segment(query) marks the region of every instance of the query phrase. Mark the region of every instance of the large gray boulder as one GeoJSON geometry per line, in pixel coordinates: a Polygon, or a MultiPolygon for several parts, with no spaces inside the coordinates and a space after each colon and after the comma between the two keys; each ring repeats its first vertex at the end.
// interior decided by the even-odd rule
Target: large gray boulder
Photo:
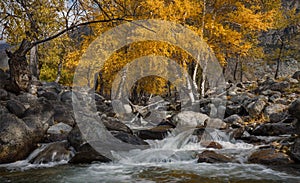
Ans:
{"type": "Polygon", "coordinates": [[[30,137],[32,137],[32,133],[31,131],[25,123],[20,119],[15,116],[15,115],[7,113],[8,114],[0,114],[0,164],[3,163],[7,163],[16,162],[14,161],[25,159],[33,149],[35,145],[33,139],[30,137]]]}
{"type": "Polygon", "coordinates": [[[190,111],[182,111],[173,117],[172,122],[178,127],[189,127],[204,126],[204,122],[210,117],[205,114],[203,114],[198,112],[190,111]]]}

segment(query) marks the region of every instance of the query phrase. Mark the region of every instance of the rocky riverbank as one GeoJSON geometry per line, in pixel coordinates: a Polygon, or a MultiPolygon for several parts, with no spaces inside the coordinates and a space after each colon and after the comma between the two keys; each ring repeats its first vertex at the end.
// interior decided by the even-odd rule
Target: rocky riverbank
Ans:
{"type": "MultiPolygon", "coordinates": [[[[258,81],[238,83],[228,83],[226,87],[227,99],[226,106],[222,101],[218,102],[213,96],[213,90],[208,91],[206,97],[197,101],[191,108],[181,109],[180,103],[170,101],[164,103],[160,110],[156,111],[155,107],[145,110],[144,114],[131,108],[130,110],[142,117],[153,113],[155,117],[163,111],[169,114],[156,118],[150,118],[158,125],[151,128],[140,130],[131,129],[120,120],[114,112],[111,101],[95,93],[95,101],[98,113],[104,126],[115,137],[129,144],[148,146],[147,140],[163,139],[179,125],[184,125],[187,121],[197,126],[193,134],[202,146],[210,149],[198,153],[198,162],[214,163],[219,162],[240,162],[233,157],[220,154],[212,149],[222,149],[222,145],[207,137],[205,131],[217,128],[226,134],[231,142],[242,141],[258,147],[248,158],[245,162],[270,165],[300,163],[300,89],[299,85],[300,79],[299,71],[290,78],[286,78],[278,81],[268,78],[258,81]],[[220,119],[220,114],[225,112],[225,117],[220,119]]],[[[8,75],[0,69],[0,145],[0,164],[9,163],[25,159],[37,148],[41,149],[39,153],[30,159],[30,163],[37,164],[65,160],[71,163],[90,163],[94,161],[107,162],[112,160],[95,151],[84,139],[76,123],[72,106],[72,91],[68,88],[55,83],[35,82],[31,93],[25,93],[15,94],[8,91],[5,85],[8,75]],[[49,143],[45,146],[39,147],[44,143],[49,143]]]]}

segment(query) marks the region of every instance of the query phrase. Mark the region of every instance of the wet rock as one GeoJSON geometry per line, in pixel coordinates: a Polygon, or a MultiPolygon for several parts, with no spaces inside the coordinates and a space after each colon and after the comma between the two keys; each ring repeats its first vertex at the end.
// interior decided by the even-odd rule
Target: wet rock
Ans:
{"type": "Polygon", "coordinates": [[[200,145],[207,148],[222,149],[223,148],[222,145],[217,142],[211,141],[203,141],[199,143],[202,144],[200,145]]]}
{"type": "Polygon", "coordinates": [[[202,162],[211,163],[228,163],[233,161],[233,159],[227,156],[220,154],[217,153],[213,151],[207,150],[204,151],[198,155],[198,161],[196,162],[200,163],[202,162]]]}
{"type": "Polygon", "coordinates": [[[18,117],[21,118],[24,114],[26,110],[25,106],[21,103],[19,101],[13,100],[9,100],[8,102],[7,100],[7,104],[6,106],[9,111],[14,114],[18,117]]]}
{"type": "Polygon", "coordinates": [[[52,162],[59,162],[64,160],[67,161],[73,156],[73,152],[71,151],[67,142],[53,142],[55,143],[48,144],[34,157],[29,161],[30,163],[35,164],[44,164],[52,162]]]}
{"type": "Polygon", "coordinates": [[[76,164],[88,164],[94,162],[109,162],[112,160],[102,155],[93,148],[89,145],[91,144],[86,143],[79,148],[77,153],[75,153],[75,155],[69,162],[69,163],[76,164]]]}
{"type": "Polygon", "coordinates": [[[145,130],[140,130],[136,132],[137,136],[142,139],[145,140],[159,140],[163,139],[167,136],[168,132],[170,132],[172,128],[173,127],[167,126],[158,126],[151,129],[145,130]]]}
{"type": "Polygon", "coordinates": [[[253,135],[264,136],[275,136],[289,134],[294,134],[296,131],[295,127],[290,124],[286,123],[268,123],[260,125],[259,126],[255,128],[252,132],[253,135]]]}
{"type": "Polygon", "coordinates": [[[299,137],[295,139],[294,143],[291,147],[290,153],[292,158],[297,162],[300,162],[300,137],[299,137]]]}
{"type": "Polygon", "coordinates": [[[129,144],[138,145],[149,145],[149,144],[140,138],[134,135],[120,131],[115,131],[111,132],[114,137],[121,140],[122,141],[129,144]]]}
{"type": "Polygon", "coordinates": [[[298,99],[292,102],[288,109],[289,113],[294,117],[298,119],[299,122],[300,120],[300,98],[298,98],[298,99]]]}
{"type": "Polygon", "coordinates": [[[198,113],[199,112],[187,111],[182,111],[173,117],[172,121],[178,128],[178,126],[187,127],[195,127],[200,125],[204,125],[204,121],[209,118],[206,114],[198,113]]]}
{"type": "Polygon", "coordinates": [[[31,133],[29,129],[23,121],[12,114],[0,114],[0,165],[1,163],[5,163],[16,162],[14,161],[25,159],[33,149],[34,147],[34,142],[31,138],[31,133]]]}
{"type": "Polygon", "coordinates": [[[258,99],[257,101],[251,102],[251,103],[247,105],[246,109],[250,116],[252,117],[256,117],[260,115],[266,105],[266,102],[262,99],[258,99]]]}
{"type": "Polygon", "coordinates": [[[255,152],[248,158],[248,161],[251,163],[259,164],[272,165],[280,165],[289,164],[293,163],[289,156],[281,152],[277,152],[273,149],[263,149],[255,152]]]}
{"type": "Polygon", "coordinates": [[[300,71],[298,71],[294,73],[292,77],[294,79],[298,79],[296,80],[300,81],[300,71]]]}
{"type": "Polygon", "coordinates": [[[47,137],[46,141],[49,142],[53,142],[58,141],[67,140],[67,137],[69,133],[72,129],[72,127],[66,124],[62,123],[58,123],[50,127],[47,131],[47,137]]]}
{"type": "Polygon", "coordinates": [[[0,100],[7,100],[8,98],[8,92],[5,90],[0,88],[0,100]]]}
{"type": "Polygon", "coordinates": [[[116,118],[110,117],[106,117],[106,115],[102,115],[101,117],[101,121],[107,129],[107,130],[112,131],[121,131],[132,134],[132,132],[130,128],[126,125],[120,121],[116,118]]]}

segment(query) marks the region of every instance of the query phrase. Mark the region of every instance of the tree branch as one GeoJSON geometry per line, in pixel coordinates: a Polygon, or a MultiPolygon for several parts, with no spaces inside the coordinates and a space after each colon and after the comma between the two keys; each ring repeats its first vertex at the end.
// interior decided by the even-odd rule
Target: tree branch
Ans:
{"type": "Polygon", "coordinates": [[[102,23],[114,21],[129,21],[131,20],[127,20],[122,18],[115,18],[117,19],[104,20],[100,20],[90,21],[86,22],[71,26],[61,31],[54,35],[49,37],[42,40],[38,40],[38,41],[32,43],[34,46],[51,40],[56,38],[69,31],[74,29],[75,28],[87,25],[99,23],[102,23]]]}

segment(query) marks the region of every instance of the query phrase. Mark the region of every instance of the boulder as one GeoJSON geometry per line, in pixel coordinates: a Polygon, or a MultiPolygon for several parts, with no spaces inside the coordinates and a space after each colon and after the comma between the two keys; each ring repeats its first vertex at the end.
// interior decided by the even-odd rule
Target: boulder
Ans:
{"type": "Polygon", "coordinates": [[[213,151],[209,150],[206,150],[204,151],[198,155],[198,161],[196,162],[200,163],[202,162],[211,163],[228,163],[233,161],[234,160],[230,157],[220,154],[217,153],[213,151]]]}
{"type": "Polygon", "coordinates": [[[132,134],[127,133],[120,131],[113,131],[111,132],[114,137],[121,140],[122,141],[129,144],[138,145],[149,145],[149,144],[137,136],[132,134]]]}
{"type": "Polygon", "coordinates": [[[62,88],[58,83],[54,82],[43,82],[41,88],[40,86],[40,90],[47,92],[53,92],[58,94],[59,93],[62,91],[62,88]]]}
{"type": "Polygon", "coordinates": [[[285,91],[285,90],[290,88],[290,83],[286,81],[282,81],[284,82],[277,82],[271,85],[270,85],[269,89],[274,91],[278,91],[282,92],[285,91]]]}
{"type": "Polygon", "coordinates": [[[224,123],[225,122],[229,124],[231,124],[238,125],[243,124],[244,121],[243,120],[239,115],[235,114],[233,115],[232,115],[224,119],[224,123]]]}
{"type": "Polygon", "coordinates": [[[296,138],[292,146],[291,147],[290,153],[292,158],[297,162],[300,162],[300,137],[299,137],[297,138],[296,138]]]}
{"type": "Polygon", "coordinates": [[[242,110],[243,107],[240,105],[229,105],[226,107],[226,111],[225,112],[228,116],[236,114],[241,114],[242,110]]]}
{"type": "Polygon", "coordinates": [[[78,126],[76,125],[69,133],[67,137],[68,141],[72,147],[74,147],[76,151],[79,151],[80,146],[84,144],[85,142],[86,144],[86,140],[84,139],[78,126]]]}
{"type": "Polygon", "coordinates": [[[69,163],[76,164],[83,164],[81,163],[88,164],[94,162],[109,162],[112,160],[102,155],[93,148],[87,143],[86,143],[81,146],[80,147],[73,157],[70,159],[69,163]]]}
{"type": "Polygon", "coordinates": [[[126,125],[120,121],[116,118],[110,117],[106,117],[106,115],[102,115],[101,117],[101,121],[107,129],[107,130],[112,131],[121,131],[132,134],[132,132],[130,128],[126,125]]]}
{"type": "Polygon", "coordinates": [[[75,127],[75,119],[72,107],[64,104],[61,102],[52,102],[52,104],[54,108],[54,120],[56,123],[60,123],[61,122],[73,127],[74,125],[75,127]]]}
{"type": "Polygon", "coordinates": [[[140,130],[136,132],[136,135],[140,138],[144,140],[161,140],[165,138],[172,129],[173,127],[166,125],[162,125],[150,129],[140,130]]]}
{"type": "Polygon", "coordinates": [[[291,103],[291,104],[288,109],[289,113],[294,117],[298,119],[299,122],[300,120],[300,98],[297,99],[291,103]]]}
{"type": "Polygon", "coordinates": [[[8,114],[0,114],[0,164],[3,163],[9,163],[24,159],[26,158],[33,149],[35,145],[34,143],[35,143],[31,138],[32,134],[30,130],[24,122],[20,119],[15,116],[15,115],[7,113],[8,114]]]}
{"type": "Polygon", "coordinates": [[[44,98],[42,97],[37,100],[33,106],[26,110],[23,120],[26,124],[31,130],[34,134],[37,141],[41,141],[43,136],[44,137],[49,126],[54,124],[53,118],[54,112],[53,108],[50,102],[44,98]]]}
{"type": "Polygon", "coordinates": [[[289,156],[281,152],[277,152],[273,149],[263,149],[255,152],[248,158],[248,162],[257,164],[272,165],[280,165],[289,164],[293,163],[289,156]]]}
{"type": "Polygon", "coordinates": [[[300,81],[300,71],[298,71],[294,73],[292,77],[294,79],[298,79],[296,80],[300,81]]]}
{"type": "Polygon", "coordinates": [[[204,114],[192,111],[183,111],[179,113],[172,118],[172,122],[178,127],[194,127],[204,125],[204,121],[210,117],[205,114],[204,114]]]}
{"type": "Polygon", "coordinates": [[[67,140],[67,137],[69,133],[72,129],[72,127],[66,124],[62,123],[58,123],[50,127],[47,131],[47,142],[53,142],[58,141],[67,140]]]}
{"type": "Polygon", "coordinates": [[[207,148],[222,149],[223,148],[222,145],[217,142],[211,141],[202,141],[201,140],[200,145],[207,148]]]}
{"type": "Polygon", "coordinates": [[[16,100],[10,100],[6,102],[8,103],[7,104],[6,106],[9,111],[14,114],[18,117],[20,118],[23,117],[24,114],[26,110],[25,106],[20,102],[16,100]]]}
{"type": "Polygon", "coordinates": [[[47,99],[48,100],[57,100],[58,98],[58,94],[56,92],[50,91],[48,92],[44,92],[38,95],[39,97],[43,97],[47,99]]]}
{"type": "Polygon", "coordinates": [[[247,105],[246,109],[250,116],[252,117],[256,117],[260,115],[266,105],[266,102],[262,99],[258,99],[257,101],[251,102],[251,103],[247,105]]]}
{"type": "Polygon", "coordinates": [[[287,106],[282,104],[272,104],[274,105],[267,106],[264,111],[264,114],[269,118],[270,122],[276,123],[277,122],[282,121],[285,117],[286,115],[284,111],[287,109],[287,106]]]}
{"type": "Polygon", "coordinates": [[[220,119],[216,118],[210,118],[206,119],[204,123],[205,123],[206,128],[210,128],[221,129],[225,129],[227,128],[227,124],[220,119]]]}
{"type": "Polygon", "coordinates": [[[253,130],[252,133],[253,135],[262,136],[275,136],[289,134],[295,134],[296,132],[296,130],[294,126],[288,123],[266,123],[261,125],[260,125],[253,130]]]}
{"type": "Polygon", "coordinates": [[[69,149],[69,146],[67,142],[55,142],[45,145],[41,150],[36,156],[29,160],[30,163],[35,164],[43,164],[52,162],[69,161],[72,156],[73,156],[73,152],[69,149]]]}
{"type": "Polygon", "coordinates": [[[61,97],[61,101],[66,103],[69,102],[67,103],[72,102],[72,91],[67,91],[62,93],[60,99],[61,97]]]}

